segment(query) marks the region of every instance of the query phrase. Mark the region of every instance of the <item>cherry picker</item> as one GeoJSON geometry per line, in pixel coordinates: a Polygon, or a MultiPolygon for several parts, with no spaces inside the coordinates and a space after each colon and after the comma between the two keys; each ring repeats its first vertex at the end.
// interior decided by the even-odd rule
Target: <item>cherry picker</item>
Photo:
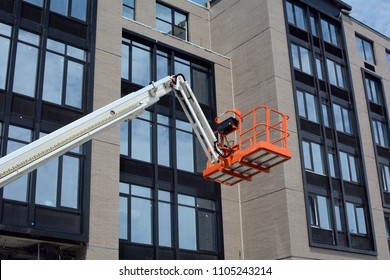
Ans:
{"type": "Polygon", "coordinates": [[[229,110],[216,119],[217,130],[213,131],[188,83],[182,74],[168,76],[141,89],[125,96],[57,130],[5,156],[0,159],[0,188],[27,173],[32,171],[52,159],[58,157],[93,138],[97,133],[110,128],[124,121],[133,119],[142,114],[149,107],[158,102],[160,98],[173,91],[184,111],[208,159],[207,167],[203,172],[204,178],[228,185],[234,185],[244,180],[250,181],[253,176],[261,172],[269,172],[271,168],[284,162],[291,158],[291,153],[288,147],[288,139],[287,124],[288,116],[265,106],[259,106],[244,115],[239,110],[229,110]]]}

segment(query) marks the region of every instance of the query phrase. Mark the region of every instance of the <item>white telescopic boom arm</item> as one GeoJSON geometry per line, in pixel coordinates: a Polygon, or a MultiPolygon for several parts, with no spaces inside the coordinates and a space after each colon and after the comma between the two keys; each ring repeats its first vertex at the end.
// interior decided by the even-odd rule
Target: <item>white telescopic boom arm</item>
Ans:
{"type": "Polygon", "coordinates": [[[193,94],[190,88],[182,76],[168,76],[156,82],[109,104],[63,127],[1,158],[0,159],[0,187],[2,187],[27,173],[32,171],[52,159],[60,156],[91,139],[99,132],[112,127],[126,120],[130,120],[140,115],[149,107],[158,102],[160,98],[174,90],[206,154],[213,163],[219,159],[213,148],[213,144],[216,139],[193,94]]]}

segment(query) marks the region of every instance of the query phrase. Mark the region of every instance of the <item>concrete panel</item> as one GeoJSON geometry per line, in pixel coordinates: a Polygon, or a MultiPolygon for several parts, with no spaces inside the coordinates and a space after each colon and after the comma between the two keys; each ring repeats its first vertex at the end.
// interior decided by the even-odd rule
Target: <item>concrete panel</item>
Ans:
{"type": "Polygon", "coordinates": [[[281,259],[291,256],[291,244],[290,240],[287,203],[285,190],[281,190],[246,202],[242,204],[242,213],[245,259],[281,259]]]}

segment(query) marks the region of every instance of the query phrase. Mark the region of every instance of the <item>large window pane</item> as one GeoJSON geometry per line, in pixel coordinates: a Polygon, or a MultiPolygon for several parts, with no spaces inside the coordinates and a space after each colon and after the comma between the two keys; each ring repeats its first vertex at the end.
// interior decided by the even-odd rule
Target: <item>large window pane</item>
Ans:
{"type": "Polygon", "coordinates": [[[120,154],[128,156],[129,154],[129,137],[128,126],[129,126],[128,122],[122,122],[120,126],[120,154]]]}
{"type": "Polygon", "coordinates": [[[364,208],[360,207],[356,207],[356,212],[358,227],[358,233],[361,234],[367,234],[366,224],[365,217],[364,208]]]}
{"type": "Polygon", "coordinates": [[[390,192],[390,167],[386,165],[382,165],[381,168],[382,186],[384,191],[386,192],[390,192]]]}
{"type": "Polygon", "coordinates": [[[119,238],[122,239],[128,239],[128,234],[127,236],[128,230],[128,199],[125,197],[119,197],[119,238]]]}
{"type": "Polygon", "coordinates": [[[346,207],[348,220],[348,224],[349,232],[351,233],[355,233],[355,235],[358,231],[357,230],[356,218],[355,214],[354,205],[351,203],[346,203],[346,207]]]}
{"type": "Polygon", "coordinates": [[[132,197],[131,200],[131,241],[137,243],[148,244],[152,244],[152,205],[151,200],[136,197],[132,197]]]}
{"type": "Polygon", "coordinates": [[[144,86],[148,85],[151,81],[151,60],[150,51],[146,50],[133,46],[132,49],[132,82],[140,85],[144,86]]]}
{"type": "Polygon", "coordinates": [[[22,43],[18,43],[17,48],[14,77],[13,91],[18,93],[32,97],[36,96],[35,95],[35,89],[37,73],[38,49],[29,45],[22,43]]]}
{"type": "Polygon", "coordinates": [[[64,155],[63,158],[62,174],[61,197],[61,206],[72,208],[78,208],[79,186],[79,182],[80,172],[79,174],[80,166],[80,162],[79,158],[64,155]]]}
{"type": "Polygon", "coordinates": [[[158,115],[158,122],[161,124],[158,124],[157,129],[157,140],[158,160],[158,164],[165,166],[170,166],[170,156],[171,152],[170,147],[170,130],[168,126],[166,125],[169,125],[169,118],[161,115],[158,115]]]}
{"type": "Polygon", "coordinates": [[[176,142],[177,164],[177,168],[185,171],[194,172],[194,148],[193,137],[191,132],[189,132],[188,127],[192,127],[189,124],[179,120],[177,120],[177,127],[180,128],[180,126],[186,126],[188,131],[176,130],[176,142]]]}
{"type": "Polygon", "coordinates": [[[193,72],[193,84],[192,88],[197,99],[199,103],[207,105],[210,105],[210,99],[209,101],[210,96],[209,89],[208,84],[209,86],[208,74],[204,72],[194,69],[193,72]]]}
{"type": "Polygon", "coordinates": [[[3,198],[22,202],[27,202],[27,190],[29,174],[26,174],[3,187],[3,198]]]}
{"type": "Polygon", "coordinates": [[[321,196],[317,196],[318,209],[319,217],[320,227],[324,229],[329,229],[333,228],[331,226],[329,211],[328,199],[325,197],[321,196]]]}
{"type": "Polygon", "coordinates": [[[158,214],[159,236],[159,244],[160,246],[171,247],[172,245],[172,217],[171,210],[172,212],[172,207],[170,203],[171,199],[170,198],[170,193],[165,191],[158,191],[159,200],[158,207],[158,214]]]}
{"type": "Polygon", "coordinates": [[[68,64],[67,78],[66,91],[66,99],[65,101],[66,105],[72,106],[78,108],[82,107],[83,86],[84,70],[84,65],[71,61],[69,61],[68,64]]]}
{"type": "Polygon", "coordinates": [[[73,0],[72,3],[71,16],[73,17],[81,20],[84,21],[86,20],[87,8],[87,0],[73,0]]]}
{"type": "Polygon", "coordinates": [[[45,69],[44,74],[43,97],[44,100],[58,104],[62,104],[62,91],[63,83],[64,61],[64,57],[50,52],[46,53],[45,69]]]}
{"type": "MultiPolygon", "coordinates": [[[[61,14],[66,16],[68,11],[68,1],[70,0],[57,0],[53,1],[54,0],[50,1],[50,10],[61,14]]],[[[76,0],[78,1],[80,0],[76,0]]]]}
{"type": "Polygon", "coordinates": [[[10,44],[10,40],[6,38],[2,37],[0,37],[0,85],[0,89],[5,89],[7,76],[8,68],[9,52],[10,44]]]}
{"type": "Polygon", "coordinates": [[[140,119],[133,119],[131,123],[132,124],[131,131],[131,154],[132,158],[148,162],[151,162],[151,136],[152,128],[150,122],[140,119]]]}
{"type": "Polygon", "coordinates": [[[57,200],[58,178],[58,170],[59,160],[55,159],[42,166],[37,169],[36,192],[36,204],[54,207],[58,206],[57,205],[57,200]]]}
{"type": "Polygon", "coordinates": [[[312,73],[311,68],[310,58],[308,49],[301,47],[300,48],[300,52],[302,68],[301,70],[306,73],[310,74],[312,73]]]}
{"type": "Polygon", "coordinates": [[[129,73],[129,57],[130,59],[129,52],[129,46],[122,44],[122,48],[121,73],[121,77],[124,79],[128,79],[130,78],[129,73]]]}
{"type": "Polygon", "coordinates": [[[196,235],[196,221],[195,208],[193,208],[182,206],[178,206],[179,240],[179,248],[184,249],[193,250],[197,250],[196,235]]]}
{"type": "Polygon", "coordinates": [[[198,211],[198,230],[200,234],[199,235],[199,250],[211,251],[215,251],[216,244],[215,243],[216,218],[215,213],[211,213],[202,211],[198,211]]]}

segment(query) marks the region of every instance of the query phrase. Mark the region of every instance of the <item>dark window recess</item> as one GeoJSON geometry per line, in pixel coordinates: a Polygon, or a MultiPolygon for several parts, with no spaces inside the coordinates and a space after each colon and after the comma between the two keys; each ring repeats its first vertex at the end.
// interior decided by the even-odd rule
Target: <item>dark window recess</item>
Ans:
{"type": "Polygon", "coordinates": [[[321,91],[326,92],[326,85],[325,81],[320,80],[319,82],[319,86],[321,91]]]}
{"type": "Polygon", "coordinates": [[[342,247],[348,247],[347,236],[347,234],[343,232],[337,232],[338,240],[338,245],[342,247]]]}
{"type": "Polygon", "coordinates": [[[35,103],[33,100],[29,100],[21,97],[15,96],[14,95],[12,102],[12,110],[11,108],[12,113],[20,115],[29,117],[33,117],[34,113],[34,109],[35,103]]]}
{"type": "Polygon", "coordinates": [[[173,181],[173,171],[171,169],[162,167],[159,167],[158,170],[158,179],[162,181],[164,181],[170,183],[173,181]]]}
{"type": "Polygon", "coordinates": [[[319,124],[318,123],[314,123],[310,121],[308,121],[304,119],[300,119],[301,129],[312,134],[320,136],[321,134],[321,129],[319,124]]]}
{"type": "Polygon", "coordinates": [[[303,30],[298,28],[291,25],[289,25],[290,34],[294,36],[307,42],[308,42],[308,34],[307,32],[303,30]]]}
{"type": "Polygon", "coordinates": [[[63,211],[59,211],[54,209],[50,209],[42,207],[36,207],[35,216],[35,228],[39,229],[43,229],[54,230],[61,232],[65,232],[75,234],[81,234],[81,218],[79,214],[70,212],[68,213],[63,211]]]}
{"type": "Polygon", "coordinates": [[[365,193],[363,187],[359,185],[354,184],[344,181],[344,186],[345,194],[350,196],[357,197],[364,197],[365,193]]]}
{"type": "Polygon", "coordinates": [[[323,244],[333,245],[333,232],[332,230],[328,230],[312,227],[311,229],[313,242],[323,244]]]}
{"type": "Polygon", "coordinates": [[[379,115],[384,116],[384,111],[382,106],[371,102],[369,104],[371,112],[375,113],[379,115]]]}
{"type": "Polygon", "coordinates": [[[121,92],[122,96],[124,96],[128,94],[132,93],[142,88],[142,86],[131,83],[130,83],[123,81],[121,83],[121,92]]]}
{"type": "Polygon", "coordinates": [[[318,48],[320,48],[320,42],[319,38],[315,37],[313,37],[313,41],[315,46],[318,48]]]}
{"type": "Polygon", "coordinates": [[[49,23],[49,27],[53,28],[71,35],[76,36],[83,39],[87,39],[87,25],[81,23],[56,14],[51,14],[50,16],[49,23]]]}
{"type": "Polygon", "coordinates": [[[329,128],[326,128],[326,138],[330,140],[334,139],[333,138],[333,130],[329,128]]]}
{"type": "Polygon", "coordinates": [[[42,9],[36,6],[32,5],[31,5],[28,3],[23,2],[22,9],[21,17],[28,20],[39,23],[41,23],[42,19],[42,9]]]}
{"type": "Polygon", "coordinates": [[[343,58],[343,54],[341,49],[335,46],[325,42],[325,50],[330,53],[340,58],[343,58]]]}
{"type": "Polygon", "coordinates": [[[332,187],[333,191],[335,191],[340,192],[341,190],[341,185],[339,179],[335,178],[332,178],[332,187]]]}
{"type": "Polygon", "coordinates": [[[0,112],[4,112],[4,106],[5,98],[5,94],[1,92],[0,95],[0,112]]]}
{"type": "Polygon", "coordinates": [[[78,119],[83,116],[82,113],[73,111],[74,110],[68,110],[60,107],[48,105],[49,104],[43,104],[42,109],[42,121],[45,121],[62,125],[65,125],[69,123],[78,119]]]}
{"type": "Polygon", "coordinates": [[[331,91],[332,95],[333,95],[339,98],[347,101],[350,102],[350,99],[349,92],[335,86],[331,85],[331,91]]]}
{"type": "Polygon", "coordinates": [[[7,225],[26,227],[27,227],[28,222],[27,221],[27,217],[28,209],[27,205],[23,204],[9,203],[4,201],[3,204],[3,214],[2,212],[3,217],[2,224],[7,225]]]}
{"type": "Polygon", "coordinates": [[[385,193],[383,193],[384,195],[384,201],[388,208],[389,206],[390,208],[390,193],[383,192],[385,193]]]}
{"type": "Polygon", "coordinates": [[[4,11],[8,13],[13,14],[14,12],[14,8],[16,1],[14,0],[0,0],[0,10],[4,11]]]}
{"type": "Polygon", "coordinates": [[[338,139],[340,143],[351,147],[355,147],[356,146],[355,137],[339,132],[336,134],[338,135],[338,139]]]}
{"type": "Polygon", "coordinates": [[[371,242],[370,239],[364,236],[351,235],[351,247],[354,248],[362,250],[372,250],[371,242]]]}
{"type": "Polygon", "coordinates": [[[124,173],[131,174],[136,174],[139,176],[147,177],[148,178],[152,178],[154,177],[153,168],[151,164],[146,163],[139,161],[135,161],[127,159],[121,157],[120,162],[120,171],[124,173]]]}
{"type": "Polygon", "coordinates": [[[364,62],[364,64],[365,68],[366,68],[374,72],[375,72],[375,67],[372,65],[366,62],[364,62]]]}
{"type": "Polygon", "coordinates": [[[328,186],[328,180],[326,176],[324,176],[311,172],[305,172],[306,176],[307,184],[310,185],[320,187],[328,186]]]}
{"type": "Polygon", "coordinates": [[[377,151],[379,156],[387,159],[390,159],[390,153],[389,149],[382,147],[377,145],[377,151]]]}
{"type": "Polygon", "coordinates": [[[178,171],[178,184],[190,186],[201,186],[204,184],[203,180],[204,182],[203,178],[198,176],[191,173],[184,172],[178,171]]]}
{"type": "Polygon", "coordinates": [[[123,241],[119,241],[119,259],[122,260],[138,260],[141,258],[145,260],[151,260],[155,259],[154,254],[154,249],[149,247],[139,246],[133,244],[131,245],[123,241]]]}
{"type": "Polygon", "coordinates": [[[310,86],[314,87],[314,83],[313,76],[309,75],[297,70],[294,70],[295,79],[298,81],[310,86]]]}

